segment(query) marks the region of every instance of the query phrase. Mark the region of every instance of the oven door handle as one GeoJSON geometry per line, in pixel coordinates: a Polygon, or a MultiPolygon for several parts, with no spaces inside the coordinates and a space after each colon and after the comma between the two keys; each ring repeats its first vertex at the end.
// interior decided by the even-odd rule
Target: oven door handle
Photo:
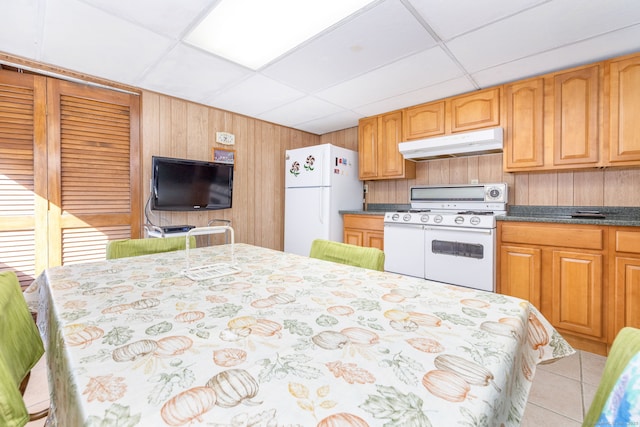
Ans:
{"type": "Polygon", "coordinates": [[[430,227],[426,226],[424,230],[441,231],[453,231],[458,232],[471,233],[491,235],[494,229],[476,229],[472,228],[454,227],[430,227]]]}
{"type": "Polygon", "coordinates": [[[393,228],[415,228],[422,229],[423,225],[416,224],[396,223],[384,223],[383,225],[384,227],[393,228]]]}

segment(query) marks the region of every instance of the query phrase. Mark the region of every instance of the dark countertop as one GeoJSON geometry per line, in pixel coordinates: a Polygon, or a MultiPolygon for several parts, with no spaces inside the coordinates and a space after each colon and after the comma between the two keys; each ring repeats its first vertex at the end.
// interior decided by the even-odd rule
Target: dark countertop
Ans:
{"type": "Polygon", "coordinates": [[[339,214],[343,215],[346,214],[369,215],[373,215],[384,216],[384,215],[386,211],[376,210],[341,210],[340,209],[339,214]]]}
{"type": "Polygon", "coordinates": [[[509,207],[507,215],[496,216],[496,220],[501,221],[528,222],[533,222],[567,224],[587,224],[617,226],[640,226],[640,208],[632,207],[557,206],[524,206],[514,205],[509,207]],[[594,218],[590,218],[589,212],[596,212],[603,217],[594,218]],[[586,216],[581,216],[580,212],[588,212],[581,214],[586,216]],[[576,218],[571,215],[578,215],[576,218]]]}
{"type": "Polygon", "coordinates": [[[358,210],[340,210],[339,214],[343,215],[346,214],[369,215],[375,215],[384,216],[385,212],[401,210],[406,210],[410,208],[410,204],[369,204],[366,209],[358,210]]]}
{"type": "MultiPolygon", "coordinates": [[[[640,207],[605,207],[583,206],[537,206],[513,205],[508,207],[508,214],[495,217],[499,221],[526,222],[532,222],[566,224],[587,224],[617,226],[640,226],[640,207]],[[571,217],[578,212],[597,212],[605,218],[571,217]]],[[[383,216],[385,212],[410,209],[410,204],[370,204],[366,210],[340,210],[340,214],[374,215],[383,216]]]]}

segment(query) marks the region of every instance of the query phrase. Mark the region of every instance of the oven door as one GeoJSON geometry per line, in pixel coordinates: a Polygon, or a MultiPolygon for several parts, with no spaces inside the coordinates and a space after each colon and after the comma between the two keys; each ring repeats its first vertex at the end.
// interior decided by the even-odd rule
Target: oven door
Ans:
{"type": "Polygon", "coordinates": [[[478,229],[458,227],[425,227],[425,279],[494,292],[495,290],[495,229],[478,229]]]}
{"type": "Polygon", "coordinates": [[[422,225],[404,224],[384,223],[384,230],[385,271],[422,278],[424,278],[425,270],[425,249],[424,230],[422,225]]]}

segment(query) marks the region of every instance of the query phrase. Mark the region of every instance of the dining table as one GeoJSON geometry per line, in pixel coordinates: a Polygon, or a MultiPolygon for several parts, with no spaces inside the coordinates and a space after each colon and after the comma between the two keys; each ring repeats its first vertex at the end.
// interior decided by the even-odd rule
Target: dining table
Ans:
{"type": "Polygon", "coordinates": [[[51,406],[51,426],[346,426],[520,426],[537,365],[573,354],[574,350],[530,302],[505,295],[330,262],[243,243],[203,247],[187,250],[46,268],[25,291],[25,299],[38,314],[37,322],[45,344],[51,406]],[[192,264],[233,263],[233,273],[196,281],[186,276],[186,264],[192,264]]]}

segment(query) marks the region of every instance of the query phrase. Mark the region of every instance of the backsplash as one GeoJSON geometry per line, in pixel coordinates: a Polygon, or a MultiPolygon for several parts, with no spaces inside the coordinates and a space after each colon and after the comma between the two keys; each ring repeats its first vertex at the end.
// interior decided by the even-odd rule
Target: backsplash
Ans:
{"type": "Polygon", "coordinates": [[[509,205],[583,206],[621,206],[640,207],[640,168],[618,168],[549,172],[525,173],[505,173],[502,169],[502,154],[487,155],[435,160],[418,162],[416,166],[416,178],[411,180],[367,181],[368,187],[367,201],[368,205],[381,203],[404,204],[409,202],[409,189],[412,185],[467,184],[475,180],[481,183],[498,182],[506,182],[509,187],[509,205]]]}

